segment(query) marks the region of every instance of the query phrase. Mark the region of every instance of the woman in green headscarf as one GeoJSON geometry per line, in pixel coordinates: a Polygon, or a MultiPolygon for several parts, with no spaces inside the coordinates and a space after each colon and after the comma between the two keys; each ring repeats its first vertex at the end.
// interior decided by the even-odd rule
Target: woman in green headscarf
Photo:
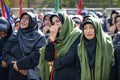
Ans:
{"type": "Polygon", "coordinates": [[[82,29],[83,31],[81,35],[81,39],[80,43],[78,47],[78,54],[80,62],[81,70],[81,80],[109,80],[111,68],[114,64],[114,60],[113,49],[111,37],[105,33],[103,32],[101,24],[99,20],[95,18],[91,17],[87,18],[83,23],[83,27],[82,29]]]}
{"type": "Polygon", "coordinates": [[[51,20],[52,25],[50,29],[50,34],[49,38],[48,43],[45,47],[40,50],[41,51],[40,64],[40,69],[42,80],[79,80],[80,78],[80,73],[79,60],[77,54],[77,47],[80,41],[79,38],[80,38],[81,30],[75,26],[75,25],[74,21],[70,18],[69,19],[68,15],[59,13],[54,13],[50,18],[50,22],[51,20]],[[51,66],[50,74],[49,72],[49,66],[51,66]]]}

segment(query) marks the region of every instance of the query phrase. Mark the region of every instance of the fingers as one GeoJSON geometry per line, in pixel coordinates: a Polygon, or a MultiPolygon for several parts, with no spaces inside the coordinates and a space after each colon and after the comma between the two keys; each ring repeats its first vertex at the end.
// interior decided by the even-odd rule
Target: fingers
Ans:
{"type": "Polygon", "coordinates": [[[23,75],[27,75],[27,70],[19,70],[19,74],[20,73],[23,75]]]}
{"type": "Polygon", "coordinates": [[[48,63],[49,66],[53,66],[53,61],[49,62],[48,63]]]}
{"type": "Polygon", "coordinates": [[[50,38],[53,42],[54,41],[57,35],[58,29],[59,28],[55,26],[51,26],[50,29],[50,38]]]}
{"type": "Polygon", "coordinates": [[[49,26],[45,26],[43,29],[43,33],[46,34],[49,29],[49,26]]]}
{"type": "Polygon", "coordinates": [[[13,63],[13,69],[17,71],[18,71],[17,62],[15,61],[10,62],[13,63]]]}
{"type": "Polygon", "coordinates": [[[8,68],[8,66],[5,61],[2,60],[2,66],[6,68],[7,66],[8,68]]]}

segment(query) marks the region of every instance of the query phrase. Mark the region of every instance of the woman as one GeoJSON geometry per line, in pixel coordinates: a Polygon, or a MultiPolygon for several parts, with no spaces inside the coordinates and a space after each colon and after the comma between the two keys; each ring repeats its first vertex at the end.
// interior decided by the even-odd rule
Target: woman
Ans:
{"type": "Polygon", "coordinates": [[[111,38],[115,37],[113,35],[117,32],[116,29],[115,22],[115,18],[119,13],[120,12],[116,10],[112,10],[111,14],[110,19],[109,18],[106,22],[107,28],[109,32],[109,34],[113,37],[111,38]]]}
{"type": "Polygon", "coordinates": [[[20,19],[18,17],[15,22],[14,29],[14,31],[18,31],[20,24],[20,19]]]}
{"type": "Polygon", "coordinates": [[[49,36],[50,31],[49,30],[51,26],[50,17],[52,14],[53,13],[46,13],[44,16],[43,21],[43,25],[44,23],[42,31],[45,35],[47,39],[49,36]]]}
{"type": "Polygon", "coordinates": [[[78,80],[80,79],[80,75],[79,75],[80,70],[78,58],[77,53],[77,45],[78,45],[81,32],[79,28],[75,26],[75,22],[70,18],[67,15],[59,13],[54,13],[50,18],[50,22],[51,20],[52,26],[50,28],[50,35],[48,39],[48,44],[43,48],[41,50],[42,54],[41,52],[40,64],[40,68],[42,79],[43,80],[78,80]],[[50,70],[51,72],[49,73],[48,65],[50,66],[50,70]]]}
{"type": "Polygon", "coordinates": [[[110,80],[120,80],[120,43],[118,43],[115,48],[114,55],[115,53],[115,65],[116,66],[112,67],[111,76],[110,80]]]}
{"type": "Polygon", "coordinates": [[[115,18],[115,24],[117,33],[114,35],[113,42],[114,47],[117,47],[115,46],[119,43],[120,39],[120,14],[118,14],[115,18]]]}
{"type": "Polygon", "coordinates": [[[111,75],[111,80],[120,80],[120,75],[119,77],[120,73],[120,14],[118,14],[115,19],[115,21],[116,27],[118,31],[114,36],[113,40],[113,44],[115,49],[114,53],[115,55],[115,65],[112,69],[111,73],[112,77],[111,75]]]}
{"type": "MultiPolygon", "coordinates": [[[[4,54],[4,60],[10,68],[9,80],[28,80],[27,77],[27,70],[32,69],[38,65],[40,56],[39,51],[40,48],[44,45],[45,45],[45,37],[42,33],[38,28],[36,19],[34,15],[30,12],[26,12],[22,14],[20,18],[20,28],[19,28],[17,33],[13,33],[7,43],[5,47],[3,52],[4,54]]],[[[39,79],[35,79],[33,80],[37,80],[39,79]]],[[[32,80],[31,78],[30,80],[32,80]]]]}
{"type": "Polygon", "coordinates": [[[80,62],[81,70],[81,80],[109,80],[111,68],[114,62],[113,59],[114,59],[112,42],[110,37],[105,33],[104,32],[102,29],[102,27],[99,20],[93,17],[90,17],[86,19],[83,23],[83,31],[81,37],[81,41],[78,47],[78,54],[80,62]]]}
{"type": "Polygon", "coordinates": [[[3,56],[2,52],[4,47],[5,46],[7,41],[8,41],[9,38],[12,33],[12,28],[9,23],[4,17],[0,17],[0,80],[8,80],[8,76],[9,68],[4,62],[3,60],[3,56]]]}

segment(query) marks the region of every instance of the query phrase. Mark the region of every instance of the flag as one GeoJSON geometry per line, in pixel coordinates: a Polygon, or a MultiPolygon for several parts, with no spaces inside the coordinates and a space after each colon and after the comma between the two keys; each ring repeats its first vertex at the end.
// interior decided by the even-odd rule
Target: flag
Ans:
{"type": "Polygon", "coordinates": [[[55,12],[58,12],[59,10],[59,0],[54,0],[54,2],[55,12]]]}
{"type": "Polygon", "coordinates": [[[2,16],[6,18],[10,23],[13,28],[14,22],[10,13],[10,9],[9,8],[4,1],[5,0],[1,0],[2,12],[2,16]]]}
{"type": "Polygon", "coordinates": [[[12,22],[12,18],[10,12],[10,10],[4,1],[4,6],[6,11],[7,17],[7,19],[11,22],[12,22]]]}
{"type": "Polygon", "coordinates": [[[79,14],[80,15],[82,11],[82,0],[80,0],[78,5],[78,9],[77,14],[79,14]]]}
{"type": "Polygon", "coordinates": [[[22,0],[20,0],[20,5],[19,3],[20,7],[20,17],[23,11],[22,10],[22,0]]]}
{"type": "Polygon", "coordinates": [[[6,4],[6,5],[10,5],[10,1],[8,0],[4,0],[6,4]]]}
{"type": "Polygon", "coordinates": [[[6,18],[7,18],[6,10],[5,9],[4,4],[4,0],[1,0],[1,4],[2,16],[6,18]]]}

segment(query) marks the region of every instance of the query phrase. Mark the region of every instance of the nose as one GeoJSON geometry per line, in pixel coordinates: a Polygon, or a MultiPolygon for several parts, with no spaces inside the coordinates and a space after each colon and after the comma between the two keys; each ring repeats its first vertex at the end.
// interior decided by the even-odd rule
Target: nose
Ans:
{"type": "Polygon", "coordinates": [[[88,27],[87,32],[90,32],[92,30],[89,28],[88,27]]]}

